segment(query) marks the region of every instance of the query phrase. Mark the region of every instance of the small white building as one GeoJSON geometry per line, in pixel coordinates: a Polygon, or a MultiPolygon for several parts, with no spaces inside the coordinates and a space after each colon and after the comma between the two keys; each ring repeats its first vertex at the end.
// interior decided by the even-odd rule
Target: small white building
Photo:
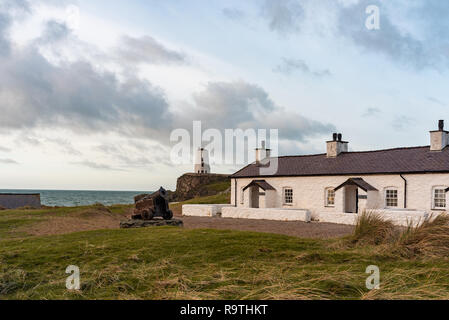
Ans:
{"type": "Polygon", "coordinates": [[[203,174],[208,174],[211,172],[209,162],[209,154],[207,150],[203,148],[199,148],[197,151],[195,159],[194,169],[194,173],[203,174]]]}
{"type": "Polygon", "coordinates": [[[332,140],[327,142],[327,153],[323,154],[300,156],[285,156],[271,159],[269,150],[263,148],[257,150],[255,163],[250,164],[232,175],[232,187],[231,204],[235,207],[227,210],[231,215],[233,210],[265,209],[269,208],[297,210],[307,210],[313,219],[323,221],[353,224],[355,215],[365,209],[376,210],[398,220],[404,225],[409,219],[426,217],[428,213],[441,213],[447,210],[447,193],[449,186],[449,132],[444,130],[444,121],[440,120],[439,129],[430,132],[430,146],[402,148],[359,152],[348,152],[348,142],[342,140],[341,134],[334,134],[332,140]],[[276,173],[267,175],[263,169],[276,159],[278,167],[276,173]]]}

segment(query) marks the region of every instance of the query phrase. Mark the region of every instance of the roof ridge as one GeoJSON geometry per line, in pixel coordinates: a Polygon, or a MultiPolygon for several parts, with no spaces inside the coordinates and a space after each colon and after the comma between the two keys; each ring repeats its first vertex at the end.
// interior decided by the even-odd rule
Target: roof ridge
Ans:
{"type": "MultiPolygon", "coordinates": [[[[428,146],[403,147],[400,147],[384,149],[375,150],[359,151],[354,151],[344,152],[341,154],[346,154],[365,153],[372,153],[377,152],[392,151],[396,150],[415,149],[429,148],[431,147],[427,145],[428,146]]],[[[325,153],[318,153],[320,154],[302,155],[294,155],[280,156],[276,158],[302,157],[309,157],[325,155],[325,153]]],[[[275,158],[277,157],[272,157],[275,158]]]]}

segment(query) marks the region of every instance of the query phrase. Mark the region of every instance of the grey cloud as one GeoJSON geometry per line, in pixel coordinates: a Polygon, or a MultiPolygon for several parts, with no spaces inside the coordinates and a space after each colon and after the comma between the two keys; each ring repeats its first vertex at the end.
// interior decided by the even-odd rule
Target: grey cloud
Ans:
{"type": "Polygon", "coordinates": [[[396,130],[398,131],[402,131],[411,127],[416,123],[416,120],[413,118],[406,115],[396,115],[392,123],[392,127],[396,130]]]}
{"type": "MultiPolygon", "coordinates": [[[[120,145],[122,146],[117,145],[103,144],[96,147],[94,149],[106,155],[111,159],[116,162],[121,166],[130,167],[147,167],[154,164],[154,160],[151,160],[145,156],[150,148],[144,148],[136,150],[134,146],[130,144],[120,145]],[[132,147],[133,151],[130,151],[130,147],[132,147]]],[[[152,152],[156,151],[152,148],[151,148],[152,152]]]]}
{"type": "Polygon", "coordinates": [[[262,9],[262,15],[267,19],[270,29],[277,32],[281,34],[286,34],[296,32],[300,30],[301,23],[304,16],[304,10],[300,2],[295,0],[279,0],[275,1],[269,0],[265,0],[262,9]]]}
{"type": "Polygon", "coordinates": [[[3,152],[10,152],[11,150],[11,149],[4,147],[0,146],[0,151],[3,152]]]}
{"type": "Polygon", "coordinates": [[[45,44],[49,43],[51,44],[65,39],[70,36],[71,32],[71,30],[63,23],[53,20],[49,20],[51,21],[47,21],[47,22],[42,35],[40,36],[38,40],[41,44],[45,44]]]}
{"type": "Polygon", "coordinates": [[[117,131],[127,134],[151,135],[156,138],[165,125],[169,125],[171,121],[171,115],[168,111],[168,105],[162,92],[148,82],[133,78],[128,78],[121,84],[114,73],[96,71],[90,63],[81,61],[59,66],[52,65],[42,56],[36,48],[31,47],[22,52],[18,52],[9,59],[3,59],[0,63],[0,94],[6,97],[0,107],[2,114],[0,121],[1,126],[11,128],[27,128],[39,126],[62,126],[71,128],[77,131],[95,131],[99,130],[110,131],[117,131]]]}
{"type": "Polygon", "coordinates": [[[236,8],[224,8],[222,11],[223,15],[229,19],[234,20],[240,20],[244,18],[245,17],[245,13],[242,11],[236,8]]]}
{"type": "Polygon", "coordinates": [[[125,171],[120,169],[114,168],[106,164],[93,162],[89,160],[84,160],[86,161],[76,162],[71,162],[71,164],[76,165],[78,165],[93,169],[100,170],[122,171],[125,171]]]}
{"type": "Polygon", "coordinates": [[[342,35],[351,39],[353,43],[369,52],[381,53],[391,59],[420,69],[435,65],[436,56],[429,52],[424,44],[409,34],[402,32],[397,25],[394,24],[392,18],[388,15],[388,11],[381,1],[377,0],[362,0],[355,4],[341,8],[339,15],[339,30],[342,35]],[[368,5],[377,5],[380,9],[380,30],[368,30],[364,24],[368,16],[365,12],[368,5]]]}
{"type": "Polygon", "coordinates": [[[15,138],[15,142],[18,146],[27,145],[34,146],[38,146],[42,144],[42,142],[38,139],[34,137],[23,134],[16,139],[15,138]]]}
{"type": "MultiPolygon", "coordinates": [[[[223,125],[232,127],[255,119],[255,114],[261,112],[266,113],[272,111],[276,108],[274,102],[270,99],[268,95],[261,87],[241,81],[235,82],[210,82],[203,91],[194,95],[195,107],[195,111],[188,111],[188,114],[197,114],[210,123],[212,127],[222,128],[223,125]]],[[[191,119],[190,115],[187,119],[191,119]]]]}
{"type": "Polygon", "coordinates": [[[327,69],[321,70],[312,70],[309,66],[305,61],[300,59],[296,59],[282,58],[281,63],[275,67],[273,71],[287,75],[290,75],[298,71],[304,74],[316,77],[321,77],[332,76],[331,72],[327,69]]]}
{"type": "Polygon", "coordinates": [[[279,129],[280,139],[284,139],[300,141],[305,141],[310,137],[318,135],[325,134],[335,131],[335,127],[330,124],[326,124],[306,118],[296,112],[286,110],[275,104],[264,89],[256,85],[240,81],[236,82],[227,82],[209,83],[204,91],[195,95],[195,105],[188,110],[189,113],[198,115],[196,120],[202,120],[204,127],[211,128],[224,129],[228,128],[279,129]]]}
{"type": "Polygon", "coordinates": [[[374,107],[370,107],[366,109],[362,116],[365,117],[373,117],[378,116],[381,112],[382,111],[378,108],[374,107]]]}
{"type": "Polygon", "coordinates": [[[138,63],[161,64],[182,64],[186,63],[186,56],[182,53],[173,50],[169,50],[153,38],[149,36],[144,36],[140,38],[136,38],[127,36],[123,36],[120,46],[117,50],[117,54],[120,59],[125,62],[138,63]]]}
{"type": "MultiPolygon", "coordinates": [[[[48,45],[60,41],[75,41],[66,25],[54,21],[48,21],[44,32],[40,37],[23,48],[13,48],[8,38],[7,25],[0,28],[1,41],[6,41],[14,52],[0,60],[0,96],[2,97],[0,127],[7,129],[19,129],[41,127],[65,127],[78,132],[105,131],[115,131],[127,135],[150,136],[154,139],[168,139],[168,128],[172,122],[172,115],[168,110],[168,104],[163,92],[148,82],[128,73],[127,77],[120,82],[115,73],[97,70],[92,64],[82,59],[74,62],[62,62],[57,65],[52,64],[39,52],[40,44],[48,45]]],[[[8,10],[0,9],[1,17],[9,17],[8,10]]],[[[161,59],[162,51],[155,51],[156,60],[161,59]]],[[[67,42],[69,48],[73,43],[67,42]]],[[[172,54],[173,59],[177,56],[172,54]]]]}
{"type": "Polygon", "coordinates": [[[435,104],[442,106],[447,106],[447,104],[440,100],[436,98],[432,97],[427,97],[427,100],[435,104]]]}
{"type": "MultiPolygon", "coordinates": [[[[381,54],[396,63],[420,70],[427,68],[439,70],[449,67],[449,19],[449,5],[448,1],[434,0],[398,1],[393,4],[387,1],[373,0],[346,1],[344,5],[335,1],[324,0],[317,5],[311,6],[311,0],[291,0],[273,1],[267,0],[262,4],[263,17],[267,18],[270,29],[282,34],[296,33],[301,32],[301,24],[306,23],[306,19],[312,19],[314,14],[324,13],[331,11],[336,18],[336,25],[330,29],[335,29],[335,36],[348,39],[356,46],[362,49],[366,53],[381,54]],[[380,9],[380,30],[368,30],[365,25],[367,17],[366,8],[370,5],[377,5],[380,9]],[[413,22],[415,30],[406,30],[400,23],[403,19],[408,19],[413,22]],[[419,35],[414,33],[419,29],[419,35]]],[[[329,19],[329,23],[333,23],[333,19],[329,19]]],[[[315,23],[311,20],[307,22],[315,23]]]]}
{"type": "Polygon", "coordinates": [[[14,161],[16,160],[5,158],[7,159],[1,158],[0,159],[0,163],[5,164],[18,164],[18,162],[14,161]]]}
{"type": "MultiPolygon", "coordinates": [[[[127,137],[135,137],[157,141],[162,145],[167,146],[171,130],[175,128],[191,128],[193,120],[202,120],[206,127],[219,129],[232,128],[266,128],[272,126],[281,130],[280,134],[292,139],[307,139],[307,137],[333,130],[333,126],[308,119],[298,114],[285,111],[274,103],[265,90],[259,86],[242,81],[230,82],[210,82],[203,91],[193,95],[193,104],[175,113],[171,112],[164,93],[150,83],[130,74],[120,82],[115,73],[97,70],[91,63],[83,60],[72,62],[63,61],[56,65],[50,63],[40,54],[38,41],[22,49],[14,48],[14,53],[6,59],[0,59],[0,96],[2,96],[0,126],[7,129],[28,130],[35,128],[65,128],[83,134],[114,131],[127,137]]],[[[151,38],[128,38],[128,43],[135,49],[125,52],[131,60],[137,62],[143,62],[145,52],[159,63],[180,62],[185,58],[178,53],[166,50],[151,38]]],[[[72,37],[65,26],[51,21],[39,41],[60,41],[72,37]]],[[[154,161],[163,162],[167,160],[152,157],[149,161],[144,155],[136,154],[133,158],[127,154],[115,159],[123,164],[146,165],[154,161]]],[[[100,169],[115,169],[109,166],[89,161],[84,161],[77,164],[100,169]]]]}
{"type": "Polygon", "coordinates": [[[10,23],[10,19],[9,17],[5,15],[0,13],[0,56],[2,56],[7,55],[10,51],[10,43],[8,38],[7,37],[7,30],[9,27],[10,23]]]}
{"type": "Polygon", "coordinates": [[[46,141],[54,144],[58,146],[64,153],[72,155],[79,156],[83,154],[75,148],[70,141],[64,139],[56,138],[47,138],[46,141]]]}

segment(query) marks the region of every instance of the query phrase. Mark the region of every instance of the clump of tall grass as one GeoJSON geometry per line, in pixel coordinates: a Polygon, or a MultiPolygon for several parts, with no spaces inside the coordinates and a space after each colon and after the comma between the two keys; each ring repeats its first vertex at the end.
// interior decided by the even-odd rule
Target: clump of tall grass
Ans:
{"type": "Polygon", "coordinates": [[[406,257],[414,257],[420,255],[435,257],[449,256],[449,215],[446,213],[435,215],[437,216],[432,215],[419,224],[415,226],[411,223],[402,233],[397,244],[397,250],[399,250],[400,254],[406,257]]]}
{"type": "Polygon", "coordinates": [[[392,221],[383,219],[380,214],[373,212],[374,211],[365,210],[358,218],[355,228],[352,234],[348,239],[352,244],[373,245],[377,245],[389,243],[393,242],[394,240],[398,238],[398,230],[395,226],[392,221]]]}

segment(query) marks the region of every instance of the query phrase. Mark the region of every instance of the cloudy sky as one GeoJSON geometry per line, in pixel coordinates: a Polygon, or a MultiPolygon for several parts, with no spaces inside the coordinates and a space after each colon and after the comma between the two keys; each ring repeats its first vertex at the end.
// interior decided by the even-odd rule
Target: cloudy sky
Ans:
{"type": "MultiPolygon", "coordinates": [[[[161,186],[174,187],[177,176],[192,169],[190,165],[175,165],[170,162],[170,133],[177,128],[191,129],[193,120],[201,120],[204,128],[269,128],[279,129],[280,154],[324,153],[326,141],[334,131],[342,132],[352,151],[428,144],[428,131],[436,128],[437,119],[449,119],[449,19],[449,2],[440,0],[339,0],[250,0],[246,1],[166,0],[66,0],[0,0],[0,189],[15,188],[130,190],[153,190],[161,186]],[[368,5],[377,5],[380,9],[380,30],[368,30],[365,25],[368,5]]],[[[215,172],[230,173],[239,166],[212,166],[215,172]]]]}

